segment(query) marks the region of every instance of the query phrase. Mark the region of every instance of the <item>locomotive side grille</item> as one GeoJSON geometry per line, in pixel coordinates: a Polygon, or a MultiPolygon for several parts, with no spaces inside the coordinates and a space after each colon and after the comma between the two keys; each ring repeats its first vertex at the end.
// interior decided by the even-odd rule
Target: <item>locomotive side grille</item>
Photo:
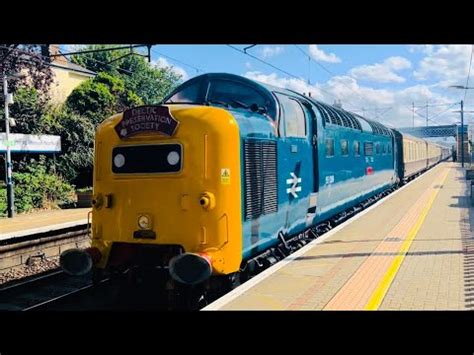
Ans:
{"type": "Polygon", "coordinates": [[[271,141],[252,141],[248,140],[244,142],[244,175],[245,219],[251,219],[256,218],[263,214],[276,212],[278,208],[277,183],[277,166],[276,143],[271,141]]]}
{"type": "Polygon", "coordinates": [[[245,142],[244,152],[245,187],[245,219],[257,218],[261,214],[262,206],[262,202],[261,197],[263,191],[260,177],[262,176],[262,160],[260,152],[260,145],[257,143],[249,142],[245,142]]]}
{"type": "Polygon", "coordinates": [[[263,208],[263,214],[272,213],[276,212],[278,207],[277,185],[277,160],[276,145],[273,141],[270,145],[269,143],[262,143],[263,167],[263,187],[264,191],[263,208]]]}

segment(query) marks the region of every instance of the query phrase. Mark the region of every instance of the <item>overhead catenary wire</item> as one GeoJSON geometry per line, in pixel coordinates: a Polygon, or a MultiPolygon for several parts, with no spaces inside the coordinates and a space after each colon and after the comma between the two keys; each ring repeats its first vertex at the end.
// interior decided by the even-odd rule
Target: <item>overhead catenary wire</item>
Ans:
{"type": "MultiPolygon", "coordinates": [[[[457,103],[451,103],[450,106],[446,109],[430,117],[428,117],[428,120],[436,124],[440,124],[440,122],[433,119],[442,115],[449,111],[452,107],[459,104],[459,102],[455,102],[457,103]]],[[[424,116],[420,114],[417,112],[414,113],[421,118],[426,119],[426,116],[424,116]]],[[[411,109],[410,112],[412,112],[411,109]]]]}
{"type": "MultiPolygon", "coordinates": [[[[273,68],[286,75],[298,80],[302,80],[302,78],[276,66],[260,58],[242,50],[232,45],[226,45],[229,47],[241,53],[242,54],[246,55],[264,64],[273,68]]],[[[340,98],[329,92],[325,90],[320,87],[316,88],[326,94],[334,98],[339,100],[340,98]]],[[[354,108],[355,106],[350,102],[345,101],[354,108]]]]}
{"type": "Polygon", "coordinates": [[[447,112],[454,106],[459,104],[459,102],[455,102],[457,103],[453,103],[446,109],[441,112],[438,113],[432,116],[431,115],[431,119],[435,118],[447,112]]]}
{"type": "Polygon", "coordinates": [[[465,87],[464,98],[464,102],[466,99],[466,98],[468,87],[470,77],[470,73],[471,69],[473,55],[474,49],[474,45],[471,45],[471,51],[469,67],[468,74],[465,87]]]}
{"type": "MultiPolygon", "coordinates": [[[[456,104],[460,103],[458,102],[452,103],[454,102],[448,102],[448,103],[430,104],[428,104],[428,107],[432,107],[447,106],[455,104],[456,104]]],[[[421,108],[425,109],[426,108],[426,104],[422,105],[413,105],[415,106],[410,105],[410,109],[411,108],[413,107],[422,109],[421,108]]]]}
{"type": "MultiPolygon", "coordinates": [[[[447,109],[441,111],[430,117],[427,119],[435,123],[440,124],[432,119],[440,116],[447,112],[454,106],[459,104],[459,102],[453,102],[455,103],[450,103],[439,104],[433,105],[428,105],[428,107],[435,107],[444,106],[448,105],[447,109]]],[[[410,113],[414,113],[418,116],[426,120],[426,116],[422,115],[417,111],[412,111],[412,106],[408,107],[404,107],[410,110],[410,113]]],[[[420,108],[426,108],[426,104],[422,106],[417,106],[420,108]]]]}
{"type": "MultiPolygon", "coordinates": [[[[312,56],[300,47],[298,45],[294,45],[300,52],[308,58],[311,63],[311,61],[313,62],[320,67],[330,75],[333,76],[337,76],[335,73],[330,70],[325,66],[312,58],[312,56]]],[[[359,100],[364,101],[364,100],[361,95],[352,88],[345,83],[343,81],[342,84],[343,85],[352,92],[356,95],[359,100]]],[[[357,110],[365,112],[366,111],[370,111],[373,109],[357,109],[357,110]]],[[[377,117],[381,117],[375,112],[374,111],[375,117],[371,117],[374,119],[377,119],[377,117]]],[[[387,109],[389,110],[392,108],[390,107],[387,109]]],[[[356,106],[352,105],[350,105],[354,107],[356,106]]],[[[386,112],[382,113],[385,114],[386,112]]]]}
{"type": "MultiPolygon", "coordinates": [[[[34,57],[44,63],[49,65],[54,63],[51,62],[49,56],[45,56],[35,52],[27,51],[18,48],[14,48],[13,51],[24,54],[29,56],[34,57]]],[[[104,66],[108,64],[94,58],[89,57],[88,59],[103,65],[104,66]]],[[[125,69],[119,68],[115,68],[119,71],[129,74],[133,74],[133,72],[125,69]]],[[[9,47],[4,46],[0,45],[0,48],[9,49],[9,47]]]]}
{"type": "MultiPolygon", "coordinates": [[[[314,58],[300,47],[298,45],[294,45],[299,51],[309,58],[309,60],[313,62],[320,67],[325,71],[332,76],[337,76],[335,73],[330,70],[325,66],[319,62],[315,60],[314,59],[314,58]]],[[[342,82],[343,85],[355,94],[357,95],[358,99],[359,99],[363,100],[359,93],[344,83],[342,82]]],[[[352,78],[350,75],[348,76],[352,78]]]]}
{"type": "Polygon", "coordinates": [[[175,62],[186,66],[194,69],[197,73],[202,72],[204,73],[206,71],[203,69],[198,67],[182,61],[165,54],[158,51],[152,47],[151,50],[154,53],[161,56],[169,59],[175,62]]]}

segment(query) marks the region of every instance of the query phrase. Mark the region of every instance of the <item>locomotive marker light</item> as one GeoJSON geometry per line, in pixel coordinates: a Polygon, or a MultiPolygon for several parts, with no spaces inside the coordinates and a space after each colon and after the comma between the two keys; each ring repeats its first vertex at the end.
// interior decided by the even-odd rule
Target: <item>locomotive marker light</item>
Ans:
{"type": "Polygon", "coordinates": [[[179,153],[175,152],[177,151],[172,151],[168,154],[167,159],[167,160],[170,165],[174,165],[178,164],[178,163],[180,159],[179,153]]]}
{"type": "Polygon", "coordinates": [[[125,159],[124,155],[120,154],[117,154],[114,158],[114,165],[119,168],[123,167],[125,163],[125,159]]]}
{"type": "Polygon", "coordinates": [[[168,106],[156,106],[150,105],[148,106],[141,106],[124,111],[122,119],[119,122],[115,127],[115,131],[121,139],[127,138],[140,133],[160,133],[169,136],[173,136],[175,133],[179,123],[172,115],[168,106]]]}
{"type": "Polygon", "coordinates": [[[292,186],[286,189],[287,193],[290,194],[295,198],[299,197],[298,196],[296,193],[296,192],[300,192],[302,190],[301,186],[297,186],[299,182],[300,184],[302,180],[302,179],[297,177],[292,171],[290,174],[292,178],[286,180],[287,185],[291,185],[292,186]]]}

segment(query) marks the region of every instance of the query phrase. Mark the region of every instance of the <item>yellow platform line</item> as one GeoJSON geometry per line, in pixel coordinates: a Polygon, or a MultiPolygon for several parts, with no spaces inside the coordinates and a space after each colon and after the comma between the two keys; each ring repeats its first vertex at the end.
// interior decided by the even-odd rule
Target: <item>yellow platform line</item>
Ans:
{"type": "MultiPolygon", "coordinates": [[[[431,209],[435,199],[439,192],[440,188],[433,191],[428,202],[425,206],[417,221],[408,234],[407,238],[402,245],[399,252],[385,274],[377,287],[372,294],[364,309],[367,310],[377,310],[380,306],[394,279],[409,249],[419,230],[423,224],[426,217],[431,209]]],[[[445,174],[439,185],[443,185],[451,169],[448,169],[445,174]]]]}

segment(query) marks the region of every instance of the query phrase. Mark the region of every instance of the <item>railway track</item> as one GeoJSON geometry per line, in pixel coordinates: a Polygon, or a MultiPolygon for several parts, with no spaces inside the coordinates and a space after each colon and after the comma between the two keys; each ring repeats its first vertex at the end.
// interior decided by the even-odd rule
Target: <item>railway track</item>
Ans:
{"type": "Polygon", "coordinates": [[[26,311],[45,308],[49,305],[64,299],[88,290],[93,286],[90,277],[73,278],[66,274],[62,271],[57,269],[23,280],[18,281],[6,287],[0,288],[0,310],[7,310],[26,311]]]}

